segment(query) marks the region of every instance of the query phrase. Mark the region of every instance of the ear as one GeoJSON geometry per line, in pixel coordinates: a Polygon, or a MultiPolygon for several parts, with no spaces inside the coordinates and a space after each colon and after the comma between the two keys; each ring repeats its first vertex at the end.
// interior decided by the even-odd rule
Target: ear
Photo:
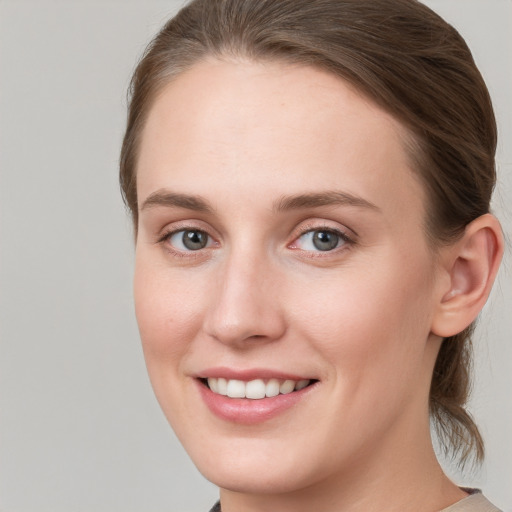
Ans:
{"type": "Polygon", "coordinates": [[[431,330],[433,334],[443,337],[448,337],[459,333],[473,322],[483,307],[488,297],[497,273],[504,249],[503,234],[498,220],[490,214],[486,214],[472,221],[466,228],[463,237],[454,244],[441,249],[440,264],[443,278],[439,280],[440,287],[431,330]]]}

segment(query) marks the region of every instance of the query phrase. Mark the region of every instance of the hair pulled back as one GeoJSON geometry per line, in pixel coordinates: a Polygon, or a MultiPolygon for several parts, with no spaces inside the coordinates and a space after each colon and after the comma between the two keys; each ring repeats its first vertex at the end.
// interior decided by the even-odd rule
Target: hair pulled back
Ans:
{"type": "MultiPolygon", "coordinates": [[[[136,172],[139,142],[148,113],[158,94],[172,79],[205,58],[281,61],[318,67],[344,79],[404,124],[411,136],[409,151],[413,166],[427,193],[427,214],[425,230],[433,247],[456,240],[472,220],[488,212],[495,181],[494,157],[497,139],[497,129],[489,93],[465,42],[455,29],[417,0],[193,0],[166,24],[149,45],[134,73],[130,86],[128,120],[120,157],[120,181],[124,200],[131,211],[136,230],[138,219],[136,172]]],[[[435,366],[430,392],[430,414],[445,450],[458,456],[463,464],[472,454],[480,461],[484,454],[483,442],[477,427],[464,407],[470,391],[471,342],[472,325],[462,332],[443,341],[435,366]]]]}

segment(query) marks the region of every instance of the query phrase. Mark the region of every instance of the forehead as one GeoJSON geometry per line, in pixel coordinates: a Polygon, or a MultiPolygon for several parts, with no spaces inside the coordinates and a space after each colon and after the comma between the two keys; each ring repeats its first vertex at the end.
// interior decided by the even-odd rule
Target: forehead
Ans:
{"type": "Polygon", "coordinates": [[[423,191],[414,176],[405,147],[407,133],[400,123],[338,77],[314,68],[276,63],[231,62],[211,60],[198,64],[166,86],[156,99],[149,114],[141,142],[138,170],[138,196],[140,201],[161,187],[179,187],[182,193],[208,194],[214,181],[226,184],[225,195],[236,186],[251,194],[265,186],[265,196],[269,197],[280,188],[293,188],[290,193],[321,189],[342,188],[351,193],[367,196],[373,202],[390,194],[407,202],[414,196],[417,205],[423,191]]]}

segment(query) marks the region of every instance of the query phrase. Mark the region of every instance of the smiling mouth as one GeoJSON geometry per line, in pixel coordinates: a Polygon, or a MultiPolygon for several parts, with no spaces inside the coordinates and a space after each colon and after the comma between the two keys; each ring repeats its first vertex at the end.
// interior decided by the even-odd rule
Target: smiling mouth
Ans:
{"type": "Polygon", "coordinates": [[[210,389],[213,393],[231,398],[244,398],[254,400],[275,397],[281,394],[284,395],[299,391],[317,382],[316,380],[308,379],[297,380],[263,379],[255,379],[247,382],[242,380],[219,378],[212,377],[200,379],[202,383],[210,389]]]}

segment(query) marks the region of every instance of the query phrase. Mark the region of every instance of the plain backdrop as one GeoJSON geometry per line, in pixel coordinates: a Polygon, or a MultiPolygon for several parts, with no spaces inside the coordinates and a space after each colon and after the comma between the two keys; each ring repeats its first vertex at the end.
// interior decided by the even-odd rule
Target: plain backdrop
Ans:
{"type": "MultiPolygon", "coordinates": [[[[121,203],[117,181],[118,155],[125,117],[125,92],[133,66],[152,35],[183,2],[154,0],[0,0],[0,371],[0,511],[5,512],[113,512],[208,511],[218,491],[198,474],[171,432],[153,396],[145,370],[133,312],[131,293],[133,254],[131,225],[121,203]]],[[[512,511],[512,277],[508,255],[489,304],[484,312],[476,340],[476,382],[471,408],[487,442],[487,460],[481,470],[465,476],[452,473],[459,484],[482,487],[491,500],[508,512],[512,511]]],[[[499,184],[493,207],[510,239],[512,228],[512,0],[430,0],[426,3],[452,22],[467,39],[493,95],[501,136],[498,156],[499,184]]]]}

